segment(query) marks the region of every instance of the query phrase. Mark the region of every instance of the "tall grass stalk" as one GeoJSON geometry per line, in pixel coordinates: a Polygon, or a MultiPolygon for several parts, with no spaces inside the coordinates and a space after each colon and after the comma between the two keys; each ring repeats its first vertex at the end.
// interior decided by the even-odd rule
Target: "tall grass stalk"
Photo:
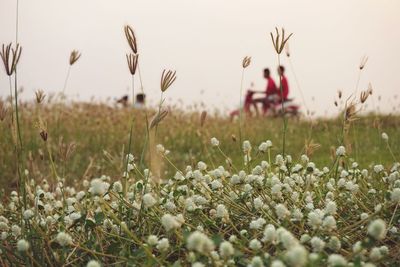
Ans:
{"type": "Polygon", "coordinates": [[[243,140],[242,133],[242,124],[243,108],[243,104],[242,97],[243,91],[244,73],[246,68],[250,65],[251,61],[251,57],[247,57],[246,55],[242,61],[242,70],[240,86],[239,108],[239,147],[242,152],[242,144],[243,140]]]}

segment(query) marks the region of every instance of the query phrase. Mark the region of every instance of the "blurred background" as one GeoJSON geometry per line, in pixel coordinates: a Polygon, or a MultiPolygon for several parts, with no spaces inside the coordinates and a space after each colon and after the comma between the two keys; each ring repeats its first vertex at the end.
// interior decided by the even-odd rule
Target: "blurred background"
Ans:
{"type": "MultiPolygon", "coordinates": [[[[338,114],[334,103],[338,90],[342,90],[345,98],[355,91],[361,58],[365,55],[370,57],[361,75],[359,90],[365,90],[371,82],[374,92],[372,100],[367,101],[369,110],[374,106],[387,113],[399,108],[398,96],[400,81],[400,76],[397,72],[400,61],[400,15],[400,0],[358,0],[314,1],[308,0],[254,1],[225,1],[213,0],[191,1],[178,0],[158,1],[153,0],[143,1],[70,0],[66,1],[42,0],[29,1],[19,0],[19,41],[24,48],[19,67],[19,84],[24,87],[23,99],[33,98],[35,90],[42,88],[47,94],[61,92],[68,67],[69,54],[74,48],[82,52],[82,57],[72,68],[66,92],[69,99],[107,101],[130,93],[130,76],[124,54],[130,51],[124,36],[123,27],[127,23],[133,26],[137,35],[141,69],[145,91],[150,102],[158,102],[160,76],[164,68],[177,70],[178,81],[167,91],[167,104],[181,103],[185,106],[203,102],[208,108],[231,109],[238,106],[241,74],[241,62],[244,56],[252,56],[252,62],[245,75],[244,91],[254,82],[255,89],[264,90],[266,84],[261,71],[268,66],[277,82],[278,76],[276,72],[277,58],[268,33],[278,26],[295,33],[289,42],[294,73],[286,57],[282,55],[282,63],[287,69],[291,96],[304,107],[294,76],[296,74],[307,105],[318,116],[338,114]]],[[[15,42],[15,10],[16,0],[0,0],[0,43],[15,42]]],[[[0,97],[8,96],[8,78],[3,71],[0,77],[0,97]]]]}

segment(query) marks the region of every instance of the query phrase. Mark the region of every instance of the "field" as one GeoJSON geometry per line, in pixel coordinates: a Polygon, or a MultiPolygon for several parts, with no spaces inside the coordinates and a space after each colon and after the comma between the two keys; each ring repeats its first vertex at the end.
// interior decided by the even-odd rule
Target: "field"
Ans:
{"type": "MultiPolygon", "coordinates": [[[[176,72],[164,70],[161,77],[159,106],[137,109],[118,107],[110,103],[72,102],[64,98],[63,92],[56,96],[48,96],[45,91],[37,90],[35,100],[19,101],[17,69],[22,47],[11,44],[3,47],[1,55],[10,84],[10,98],[0,101],[0,182],[2,187],[0,209],[0,265],[5,266],[231,266],[295,266],[395,266],[399,265],[400,237],[400,162],[400,119],[399,115],[365,114],[364,103],[374,96],[371,88],[345,100],[340,93],[337,115],[332,119],[303,116],[250,117],[240,111],[239,118],[232,121],[223,114],[206,112],[204,107],[195,106],[190,110],[184,110],[165,102],[165,92],[175,85],[176,72]]],[[[140,73],[135,73],[139,63],[135,33],[130,26],[124,26],[125,34],[131,53],[126,56],[133,89],[143,89],[140,73]]],[[[278,62],[289,36],[277,29],[271,35],[278,62]]],[[[80,52],[74,50],[69,59],[70,70],[80,57],[80,52]]],[[[242,79],[252,59],[246,56],[242,63],[242,79]]],[[[366,62],[364,58],[359,68],[361,72],[366,62]]],[[[63,91],[67,88],[68,72],[63,91]]],[[[283,96],[282,81],[279,90],[283,96]]]]}

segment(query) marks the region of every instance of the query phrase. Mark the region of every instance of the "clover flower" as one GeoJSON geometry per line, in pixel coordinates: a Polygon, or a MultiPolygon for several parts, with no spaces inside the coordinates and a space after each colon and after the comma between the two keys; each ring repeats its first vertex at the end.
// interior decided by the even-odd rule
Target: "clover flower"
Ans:
{"type": "Polygon", "coordinates": [[[95,195],[99,195],[101,196],[105,194],[108,188],[107,185],[108,184],[104,182],[100,179],[96,178],[97,179],[93,179],[90,183],[91,187],[90,186],[89,192],[90,192],[95,195]]]}
{"type": "Polygon", "coordinates": [[[166,214],[162,216],[161,221],[162,224],[166,231],[169,231],[181,227],[182,223],[182,221],[183,217],[179,219],[177,219],[179,218],[170,214],[166,214]]]}
{"type": "Polygon", "coordinates": [[[234,249],[231,243],[227,241],[222,241],[219,248],[219,252],[221,256],[221,257],[226,259],[230,257],[234,254],[234,249]]]}
{"type": "Polygon", "coordinates": [[[251,148],[251,144],[250,141],[246,140],[243,142],[243,144],[242,148],[244,153],[246,153],[246,154],[250,152],[252,147],[251,148]]]}
{"type": "Polygon", "coordinates": [[[153,197],[151,193],[145,193],[147,194],[143,195],[143,200],[144,206],[145,208],[149,208],[153,206],[157,203],[156,199],[153,197]]]}
{"type": "Polygon", "coordinates": [[[337,267],[343,267],[347,266],[347,262],[345,258],[342,256],[338,254],[331,254],[328,258],[328,266],[337,267]]]}
{"type": "Polygon", "coordinates": [[[392,192],[391,193],[391,201],[395,202],[396,203],[400,203],[400,188],[394,188],[392,192]]]}
{"type": "Polygon", "coordinates": [[[87,264],[86,267],[101,267],[101,265],[98,261],[94,260],[90,260],[87,264]]]}
{"type": "Polygon", "coordinates": [[[71,245],[72,243],[72,237],[67,233],[63,232],[59,232],[56,237],[56,240],[58,244],[64,247],[65,246],[71,245]]]}
{"type": "Polygon", "coordinates": [[[252,239],[249,243],[249,248],[252,250],[256,250],[254,251],[261,249],[262,245],[260,241],[256,239],[252,239]]]}
{"type": "Polygon", "coordinates": [[[212,139],[211,137],[211,144],[214,148],[215,147],[219,146],[220,142],[218,140],[218,138],[217,140],[214,136],[212,139]]]}
{"type": "Polygon", "coordinates": [[[368,230],[368,234],[377,240],[381,240],[385,238],[386,234],[386,223],[381,219],[376,219],[370,223],[367,230],[368,230]]]}
{"type": "Polygon", "coordinates": [[[29,245],[28,241],[24,240],[26,239],[22,239],[18,241],[17,244],[17,250],[20,252],[25,252],[29,249],[30,245],[29,245]]]}
{"type": "Polygon", "coordinates": [[[382,139],[386,142],[388,141],[389,137],[384,131],[381,135],[382,139]]]}
{"type": "Polygon", "coordinates": [[[210,239],[204,234],[198,231],[194,231],[196,232],[191,233],[188,238],[187,241],[187,249],[197,251],[197,252],[205,254],[210,252],[214,250],[215,246],[212,240],[210,239]]]}
{"type": "Polygon", "coordinates": [[[147,239],[147,244],[151,246],[154,246],[158,244],[158,237],[155,235],[149,235],[147,239]]]}
{"type": "Polygon", "coordinates": [[[170,246],[169,241],[167,238],[161,238],[163,239],[159,240],[157,245],[156,248],[160,251],[164,252],[168,250],[170,246]]]}
{"type": "Polygon", "coordinates": [[[259,256],[254,256],[251,261],[250,265],[247,266],[251,267],[264,267],[264,264],[262,258],[259,256]]]}
{"type": "Polygon", "coordinates": [[[340,157],[345,156],[346,152],[345,147],[343,146],[339,146],[336,151],[336,156],[340,157]]]}
{"type": "Polygon", "coordinates": [[[331,250],[338,252],[341,248],[341,243],[338,237],[334,236],[333,236],[329,239],[328,246],[331,250]]]}
{"type": "Polygon", "coordinates": [[[219,218],[225,218],[229,216],[229,214],[225,206],[226,205],[220,204],[219,204],[216,209],[216,216],[219,218]]]}
{"type": "Polygon", "coordinates": [[[285,253],[285,261],[291,266],[296,266],[298,267],[305,266],[307,262],[308,258],[308,253],[306,249],[301,245],[296,245],[292,247],[285,253]]]}
{"type": "Polygon", "coordinates": [[[318,237],[313,237],[310,242],[314,252],[322,252],[325,246],[325,242],[318,237]]]}

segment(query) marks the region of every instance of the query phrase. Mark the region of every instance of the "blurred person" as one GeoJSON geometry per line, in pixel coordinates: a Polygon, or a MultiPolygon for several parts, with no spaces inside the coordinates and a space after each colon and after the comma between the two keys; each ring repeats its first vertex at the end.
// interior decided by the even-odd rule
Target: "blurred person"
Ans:
{"type": "Polygon", "coordinates": [[[280,99],[280,101],[287,101],[288,99],[289,91],[289,87],[287,79],[284,73],[285,73],[285,68],[282,66],[278,66],[278,74],[281,80],[282,92],[281,92],[279,87],[278,89],[280,99]]]}
{"type": "Polygon", "coordinates": [[[143,109],[145,106],[145,99],[146,95],[141,93],[140,93],[136,95],[136,100],[133,106],[136,109],[143,109]]]}
{"type": "Polygon", "coordinates": [[[119,103],[117,104],[121,104],[125,109],[128,105],[128,95],[125,95],[123,96],[115,102],[119,103]]]}
{"type": "Polygon", "coordinates": [[[264,77],[267,81],[267,83],[265,91],[252,91],[253,93],[264,94],[265,96],[258,98],[253,99],[252,101],[256,111],[257,116],[259,114],[258,110],[257,103],[262,103],[263,109],[263,115],[267,112],[271,102],[276,102],[279,98],[279,90],[278,90],[274,81],[270,75],[270,70],[266,67],[263,72],[264,76],[264,77]]]}

